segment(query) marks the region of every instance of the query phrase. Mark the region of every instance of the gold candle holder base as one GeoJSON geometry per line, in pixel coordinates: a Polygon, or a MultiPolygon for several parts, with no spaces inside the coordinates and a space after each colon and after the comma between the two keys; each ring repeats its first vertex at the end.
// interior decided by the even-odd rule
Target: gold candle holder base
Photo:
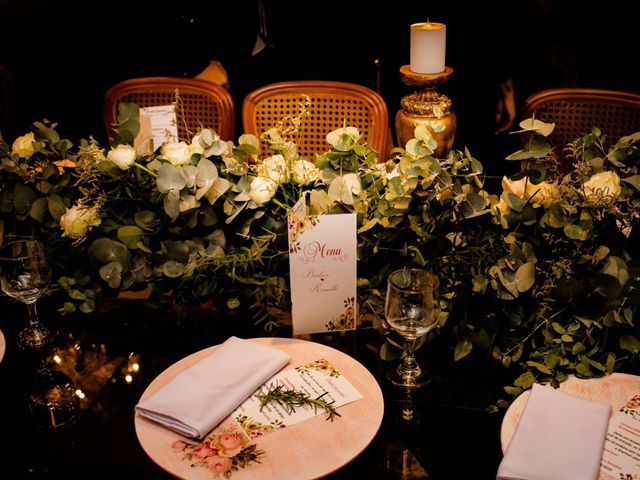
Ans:
{"type": "Polygon", "coordinates": [[[457,122],[455,114],[451,109],[451,100],[444,95],[437,93],[435,89],[450,78],[453,72],[452,68],[446,66],[444,72],[433,74],[424,74],[412,72],[409,65],[405,65],[400,68],[400,75],[403,82],[409,86],[422,89],[402,98],[401,103],[402,108],[397,112],[395,122],[396,135],[400,147],[404,147],[408,141],[414,137],[414,131],[417,126],[424,125],[428,128],[436,141],[437,145],[434,155],[439,158],[445,157],[454,143],[457,122]]]}

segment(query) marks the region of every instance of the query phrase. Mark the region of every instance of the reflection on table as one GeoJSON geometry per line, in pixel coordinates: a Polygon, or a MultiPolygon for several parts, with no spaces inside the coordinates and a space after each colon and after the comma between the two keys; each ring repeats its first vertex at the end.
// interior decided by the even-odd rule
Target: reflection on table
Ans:
{"type": "MultiPolygon", "coordinates": [[[[37,360],[16,350],[13,339],[23,320],[19,308],[12,309],[0,319],[0,328],[7,338],[7,350],[0,368],[0,380],[3,386],[0,398],[0,421],[3,433],[0,448],[0,478],[55,478],[71,476],[93,478],[171,478],[146,455],[139,444],[134,428],[134,406],[150,382],[171,365],[192,353],[222,342],[231,334],[246,338],[256,337],[256,330],[237,331],[237,325],[248,323],[221,316],[210,310],[201,315],[189,315],[180,321],[175,315],[145,308],[139,301],[129,301],[114,310],[90,317],[62,318],[54,314],[49,317],[49,324],[58,328],[60,333],[48,356],[49,361],[73,380],[77,388],[82,412],[78,421],[72,426],[54,431],[35,428],[27,407],[26,396],[37,360]]],[[[351,478],[358,474],[371,478],[494,478],[501,456],[499,431],[503,413],[489,413],[487,407],[499,398],[504,380],[488,358],[486,364],[453,362],[452,353],[443,349],[437,337],[428,348],[417,350],[418,357],[434,379],[425,388],[411,391],[392,386],[384,377],[388,364],[380,360],[378,352],[383,340],[377,329],[365,328],[349,332],[306,335],[300,338],[323,344],[347,353],[366,367],[380,383],[385,401],[385,412],[381,428],[370,445],[350,463],[327,478],[351,478]]]]}

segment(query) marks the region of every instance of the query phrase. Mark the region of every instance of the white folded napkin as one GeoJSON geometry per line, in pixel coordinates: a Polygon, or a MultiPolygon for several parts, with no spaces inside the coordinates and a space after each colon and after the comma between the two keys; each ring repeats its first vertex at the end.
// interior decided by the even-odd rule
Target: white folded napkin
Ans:
{"type": "Polygon", "coordinates": [[[597,479],[607,431],[611,407],[608,403],[586,400],[540,384],[534,384],[529,398],[516,430],[497,472],[497,480],[582,480],[597,479]]]}
{"type": "Polygon", "coordinates": [[[201,439],[279,370],[288,363],[291,357],[283,351],[254,342],[231,336],[211,354],[194,365],[180,373],[159,390],[134,407],[139,414],[162,424],[189,437],[201,439]]]}

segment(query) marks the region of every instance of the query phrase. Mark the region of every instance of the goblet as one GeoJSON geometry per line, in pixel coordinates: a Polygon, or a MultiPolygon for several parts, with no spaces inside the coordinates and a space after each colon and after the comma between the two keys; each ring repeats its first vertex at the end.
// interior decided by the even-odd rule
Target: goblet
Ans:
{"type": "Polygon", "coordinates": [[[391,273],[388,278],[388,285],[385,304],[385,314],[387,323],[404,338],[404,349],[402,363],[390,369],[387,376],[394,385],[410,388],[420,387],[426,384],[429,380],[414,357],[414,346],[417,339],[435,328],[439,312],[439,280],[430,270],[420,269],[404,268],[391,273]]]}
{"type": "Polygon", "coordinates": [[[23,302],[27,307],[29,315],[29,325],[20,331],[17,336],[18,346],[24,350],[40,348],[50,342],[51,335],[48,329],[39,322],[36,306],[37,299],[46,291],[51,279],[51,272],[47,263],[43,243],[31,238],[14,238],[8,237],[8,242],[0,248],[0,276],[1,286],[4,293],[23,302]]]}

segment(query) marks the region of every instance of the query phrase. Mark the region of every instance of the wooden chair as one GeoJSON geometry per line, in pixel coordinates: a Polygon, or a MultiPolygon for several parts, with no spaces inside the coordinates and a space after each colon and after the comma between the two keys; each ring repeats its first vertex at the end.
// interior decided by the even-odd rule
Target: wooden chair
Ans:
{"type": "Polygon", "coordinates": [[[104,98],[104,123],[108,133],[117,118],[117,105],[122,102],[132,102],[141,107],[169,105],[175,102],[176,92],[178,90],[182,103],[182,110],[177,109],[178,123],[178,134],[181,139],[188,139],[203,127],[214,129],[224,140],[234,140],[235,122],[235,112],[233,102],[229,92],[222,87],[206,80],[176,77],[145,77],[125,80],[115,85],[108,90],[104,98]],[[185,129],[185,122],[190,132],[190,136],[185,129]],[[181,112],[184,112],[185,119],[181,119],[181,112]]]}
{"type": "Polygon", "coordinates": [[[326,141],[326,136],[329,132],[345,125],[357,127],[372,148],[378,152],[384,160],[388,151],[388,116],[386,104],[380,95],[366,87],[349,83],[325,81],[293,81],[270,84],[255,90],[244,99],[242,111],[242,122],[244,131],[258,136],[265,131],[273,127],[287,117],[295,117],[300,115],[299,105],[307,95],[311,102],[308,116],[304,119],[298,134],[294,138],[299,148],[299,153],[313,161],[315,153],[327,151],[330,147],[326,141]]]}
{"type": "Polygon", "coordinates": [[[565,158],[562,151],[564,145],[591,132],[592,128],[596,126],[606,135],[605,146],[613,145],[620,137],[640,131],[640,94],[613,90],[574,88],[544,90],[534,93],[526,99],[523,110],[522,118],[529,118],[535,115],[535,118],[547,122],[555,122],[554,130],[548,139],[552,146],[556,146],[556,155],[561,163],[558,167],[559,171],[566,173],[571,168],[570,159],[565,158]]]}

